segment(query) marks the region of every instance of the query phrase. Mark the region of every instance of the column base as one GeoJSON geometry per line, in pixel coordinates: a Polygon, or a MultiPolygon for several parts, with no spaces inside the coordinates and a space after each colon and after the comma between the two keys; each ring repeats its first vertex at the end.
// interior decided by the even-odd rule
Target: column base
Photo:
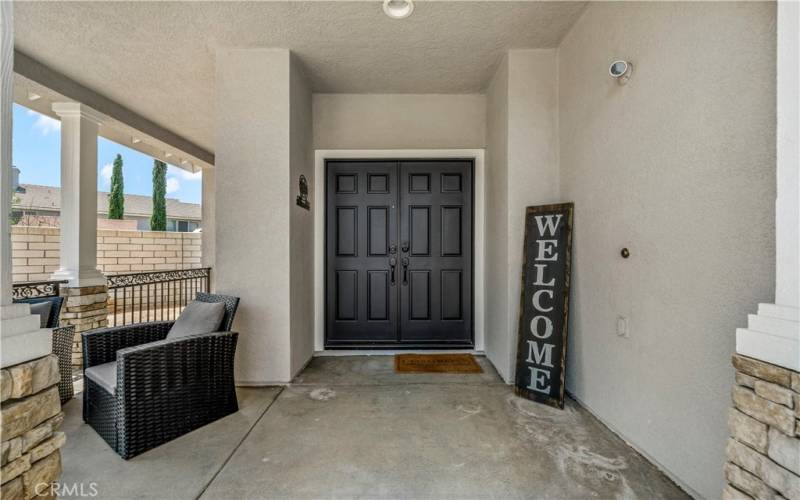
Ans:
{"type": "Polygon", "coordinates": [[[796,371],[800,371],[800,309],[772,304],[759,304],[758,314],[748,316],[748,328],[737,329],[736,336],[736,353],[757,359],[796,371]]]}
{"type": "Polygon", "coordinates": [[[78,270],[68,269],[59,269],[52,274],[50,279],[54,281],[68,281],[67,287],[83,287],[106,286],[106,279],[102,272],[97,269],[82,269],[78,270]]]}
{"type": "Polygon", "coordinates": [[[39,328],[40,320],[39,315],[31,315],[29,304],[16,303],[0,307],[0,338],[2,342],[2,348],[0,358],[0,368],[14,365],[50,354],[52,349],[52,330],[39,328]]]}
{"type": "Polygon", "coordinates": [[[65,302],[61,315],[60,325],[74,325],[76,333],[73,342],[73,352],[72,359],[73,367],[78,368],[82,367],[82,339],[80,333],[91,330],[106,327],[108,314],[107,299],[108,295],[105,278],[100,286],[66,287],[62,289],[62,293],[65,297],[65,302]]]}

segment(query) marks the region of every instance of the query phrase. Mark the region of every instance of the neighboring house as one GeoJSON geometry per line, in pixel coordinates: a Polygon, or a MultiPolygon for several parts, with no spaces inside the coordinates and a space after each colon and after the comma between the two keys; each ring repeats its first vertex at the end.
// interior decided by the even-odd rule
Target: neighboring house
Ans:
{"type": "MultiPolygon", "coordinates": [[[[25,184],[20,184],[18,189],[14,196],[12,207],[12,218],[19,224],[28,225],[57,226],[60,212],[60,187],[25,184]]],[[[167,231],[188,232],[193,232],[201,227],[201,204],[185,203],[173,198],[166,198],[167,220],[167,231]]],[[[124,218],[129,221],[136,220],[136,230],[149,230],[152,211],[152,198],[148,196],[126,194],[124,218]]],[[[97,207],[98,219],[107,219],[108,213],[108,192],[98,192],[97,207]]]]}

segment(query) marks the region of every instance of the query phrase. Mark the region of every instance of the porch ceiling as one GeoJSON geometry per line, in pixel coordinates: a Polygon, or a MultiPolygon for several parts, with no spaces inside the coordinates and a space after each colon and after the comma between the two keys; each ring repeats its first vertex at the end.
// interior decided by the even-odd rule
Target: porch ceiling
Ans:
{"type": "Polygon", "coordinates": [[[481,91],[507,48],[554,48],[580,14],[586,2],[506,2],[418,1],[414,14],[402,22],[386,18],[377,0],[365,2],[313,1],[267,2],[23,2],[15,3],[15,48],[79,83],[111,99],[208,150],[214,152],[214,54],[217,47],[279,47],[291,49],[299,57],[316,92],[383,93],[467,93],[481,91]]]}

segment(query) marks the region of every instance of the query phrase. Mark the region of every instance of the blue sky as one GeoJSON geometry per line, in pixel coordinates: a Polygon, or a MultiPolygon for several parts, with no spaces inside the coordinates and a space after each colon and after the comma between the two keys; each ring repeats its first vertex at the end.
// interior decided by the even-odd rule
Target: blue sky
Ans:
{"type": "MultiPolygon", "coordinates": [[[[60,186],[60,122],[19,105],[15,104],[13,110],[13,164],[20,169],[20,183],[60,186]]],[[[98,141],[98,191],[109,191],[112,163],[117,153],[123,157],[123,168],[124,190],[126,194],[152,195],[152,174],[153,158],[101,137],[98,141]]],[[[201,203],[201,173],[194,174],[168,164],[167,179],[167,197],[179,199],[184,202],[201,203]]]]}

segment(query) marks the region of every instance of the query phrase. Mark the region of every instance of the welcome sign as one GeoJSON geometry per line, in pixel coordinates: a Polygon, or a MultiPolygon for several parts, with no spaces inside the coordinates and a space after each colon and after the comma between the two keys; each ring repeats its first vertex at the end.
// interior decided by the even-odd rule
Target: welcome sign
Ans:
{"type": "Polygon", "coordinates": [[[527,207],[526,214],[519,330],[515,383],[515,392],[519,395],[535,401],[562,408],[564,404],[565,368],[570,278],[573,203],[527,207]]]}

